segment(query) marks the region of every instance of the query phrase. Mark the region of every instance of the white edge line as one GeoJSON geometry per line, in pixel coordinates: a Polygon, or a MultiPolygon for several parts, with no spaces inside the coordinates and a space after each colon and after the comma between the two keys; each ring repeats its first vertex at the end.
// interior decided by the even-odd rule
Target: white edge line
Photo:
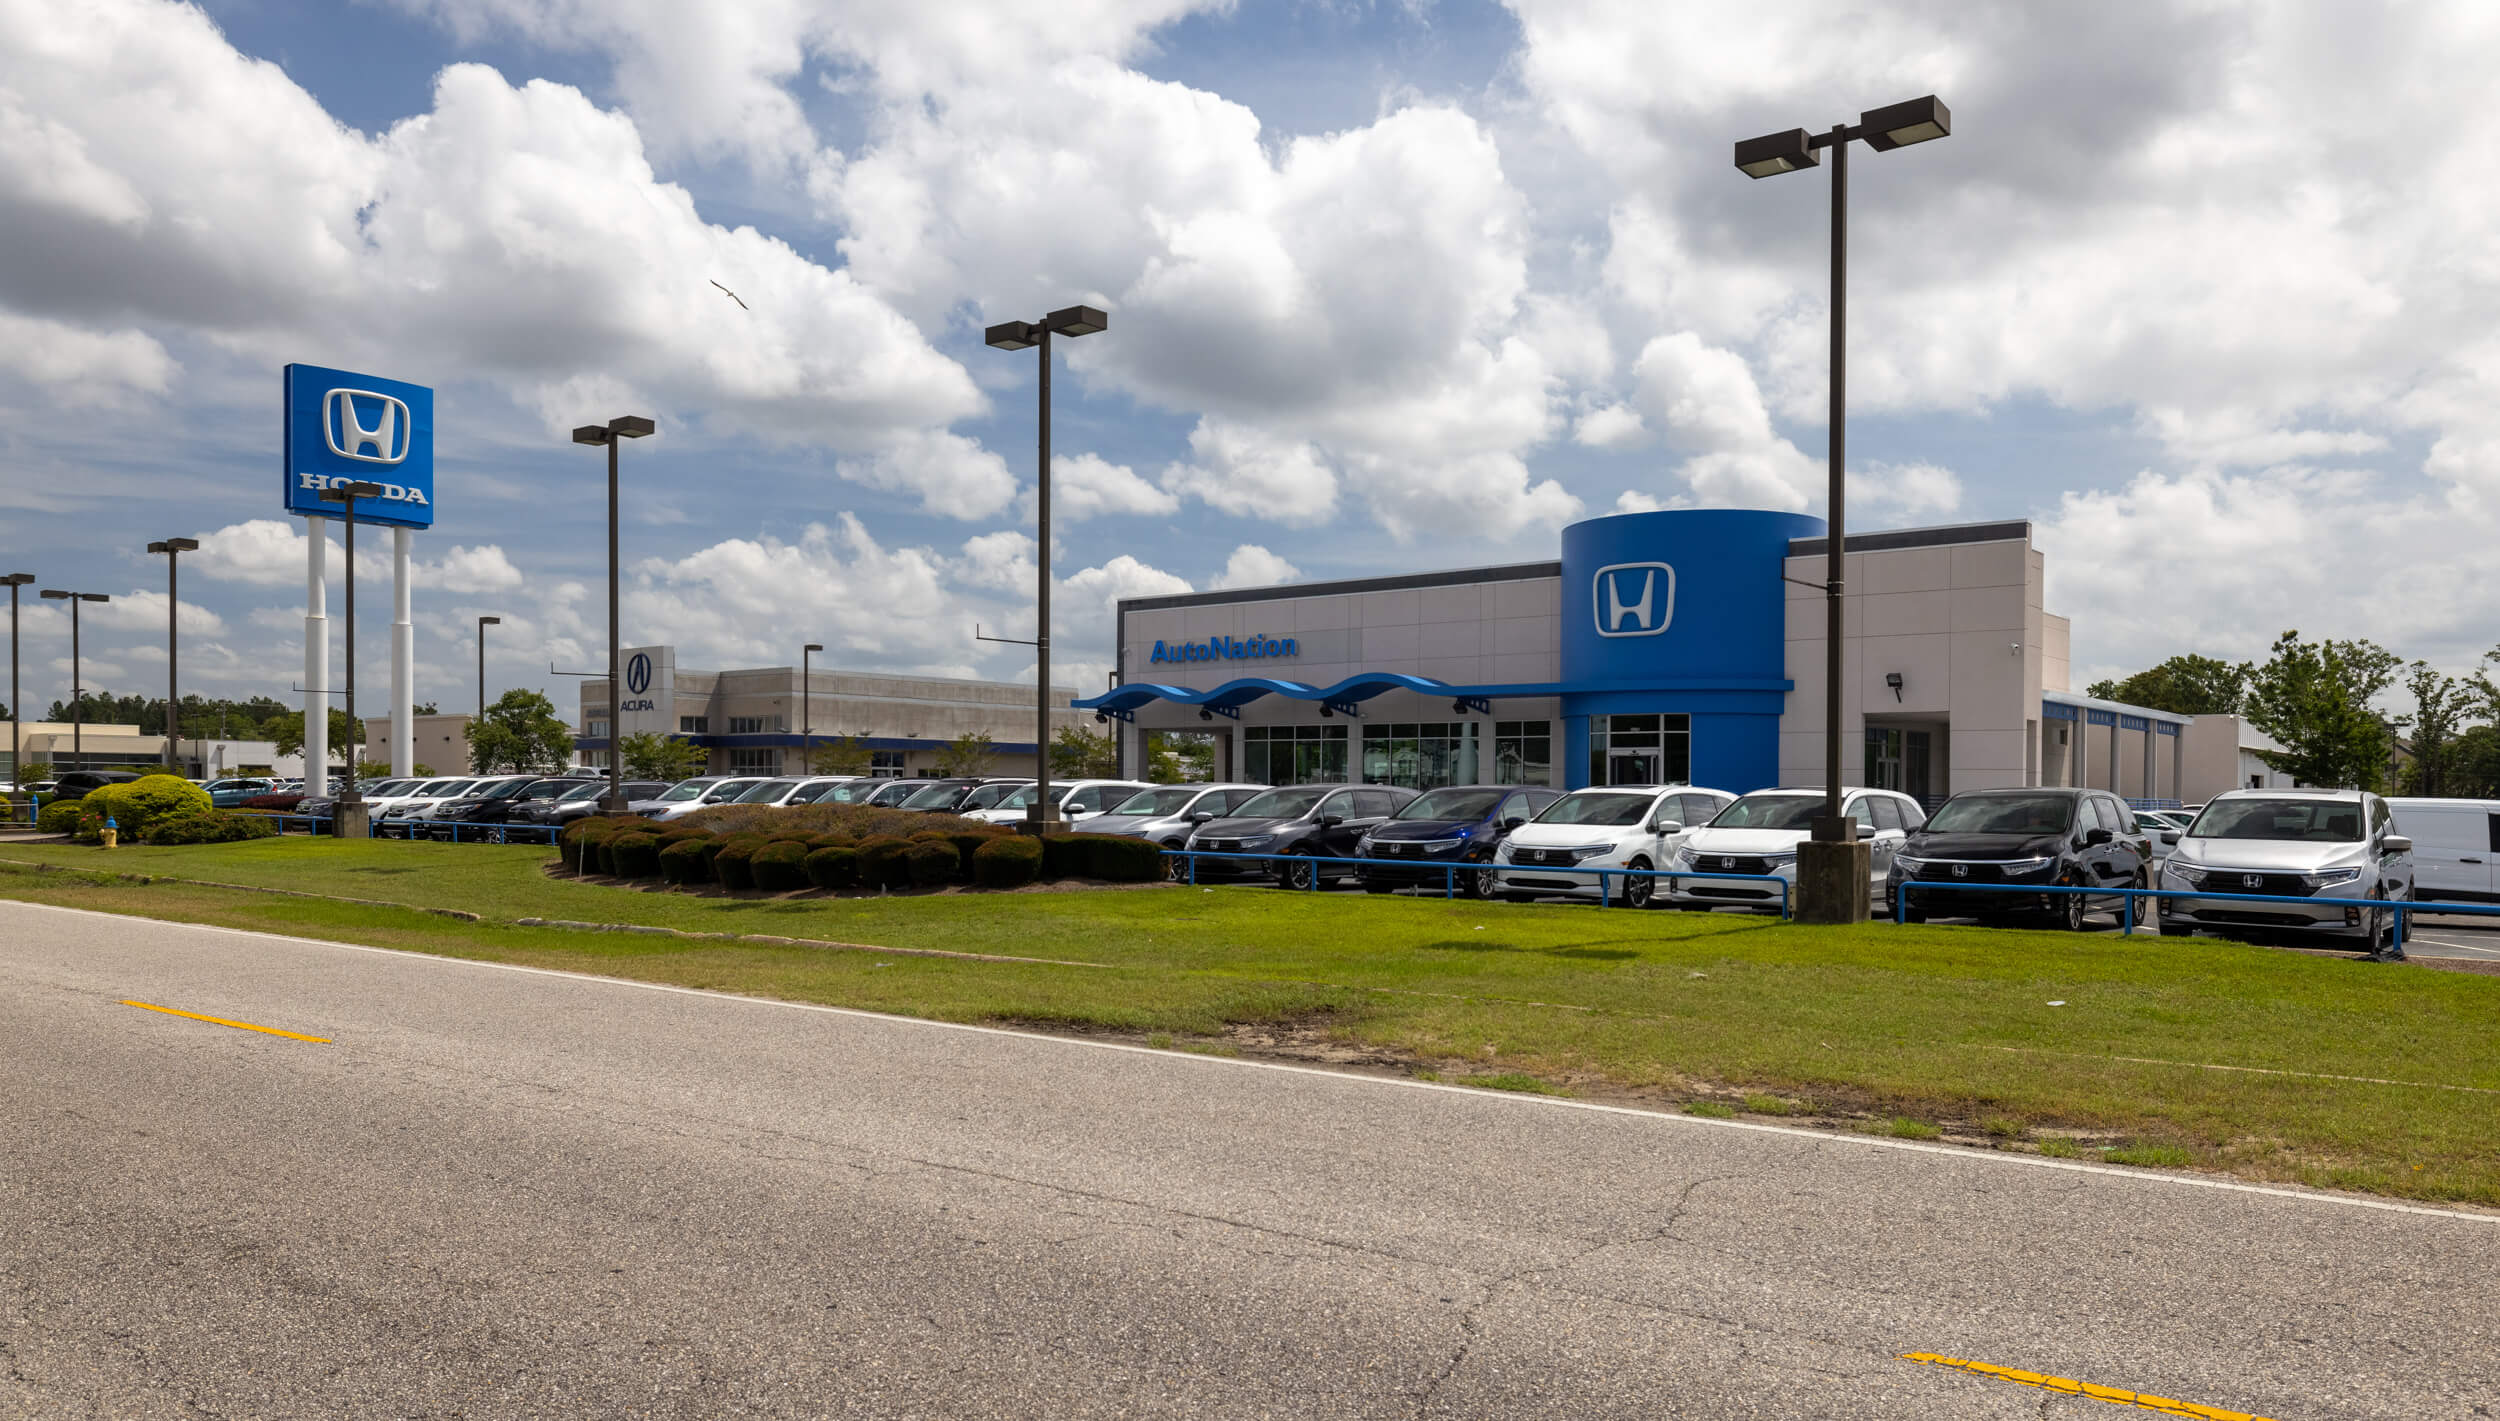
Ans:
{"type": "MultiPolygon", "coordinates": [[[[466,966],[709,999],[865,1019],[883,1023],[941,1029],[1221,1067],[1244,1068],[1462,1096],[1468,1099],[1625,1116],[1677,1125],[1777,1135],[1822,1144],[1843,1144],[1945,1157],[1954,1160],[2099,1175],[2141,1183],[2196,1188],[2485,1224],[2500,1224],[2500,1215],[2467,1208],[2442,1208],[2194,1176],[1754,1122],[1696,1116],[1543,1095],[1117,1043],[643,981],[165,919],[144,919],[172,927],[392,957],[397,960],[466,966]]],[[[127,921],[137,916],[1,898],[0,905],[127,921]]]]}

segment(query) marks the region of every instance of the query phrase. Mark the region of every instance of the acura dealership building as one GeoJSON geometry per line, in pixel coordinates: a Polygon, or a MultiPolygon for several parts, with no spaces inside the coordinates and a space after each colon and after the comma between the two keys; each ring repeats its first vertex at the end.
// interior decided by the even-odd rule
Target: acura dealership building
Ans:
{"type": "MultiPolygon", "coordinates": [[[[1564,528],[1557,561],[1122,601],[1116,620],[1117,686],[1074,704],[1118,728],[1126,767],[1143,767],[1148,737],[1165,732],[1213,732],[1219,777],[1270,783],[1540,783],[1560,787],[1687,782],[1739,792],[1775,785],[1820,785],[1824,774],[1827,538],[1818,518],[1755,510],[1678,510],[1602,517],[1564,528]]],[[[1846,541],[1842,707],[1845,780],[1937,800],[1960,789],[2085,784],[2152,801],[2179,798],[2182,716],[2075,696],[2068,687],[2068,622],[2044,608],[2044,560],[2025,521],[1859,533],[1846,541]]]]}

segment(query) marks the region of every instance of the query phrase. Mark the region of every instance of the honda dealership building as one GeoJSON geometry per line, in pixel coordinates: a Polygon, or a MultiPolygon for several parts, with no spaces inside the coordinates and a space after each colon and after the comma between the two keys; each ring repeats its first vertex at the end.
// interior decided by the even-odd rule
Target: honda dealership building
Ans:
{"type": "MultiPolygon", "coordinates": [[[[1686,782],[1734,791],[1823,781],[1827,541],[1817,518],[1753,510],[1679,510],[1603,517],[1564,528],[1558,561],[1122,601],[1116,622],[1118,686],[1075,704],[1119,729],[1126,766],[1142,767],[1148,737],[1160,732],[1214,732],[1220,777],[1263,782],[1635,784],[1686,782]]],[[[2091,784],[2141,799],[2179,798],[2181,716],[2077,696],[2068,689],[2068,623],[2043,605],[2044,562],[2024,521],[1854,534],[1846,547],[1842,706],[1845,780],[1937,800],[1957,790],[1998,786],[2091,784]]]]}

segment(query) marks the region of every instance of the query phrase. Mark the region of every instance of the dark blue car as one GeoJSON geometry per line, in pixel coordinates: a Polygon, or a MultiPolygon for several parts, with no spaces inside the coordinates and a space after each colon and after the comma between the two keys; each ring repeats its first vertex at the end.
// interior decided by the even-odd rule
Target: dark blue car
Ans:
{"type": "Polygon", "coordinates": [[[1443,787],[1426,792],[1403,806],[1394,816],[1371,829],[1358,843],[1356,857],[1395,863],[1366,863],[1357,873],[1366,892],[1383,893],[1407,886],[1442,892],[1453,879],[1446,865],[1461,865],[1455,875],[1456,892],[1469,897],[1493,897],[1493,851],[1512,829],[1529,821],[1560,796],[1559,792],[1542,786],[1471,785],[1443,787]]]}

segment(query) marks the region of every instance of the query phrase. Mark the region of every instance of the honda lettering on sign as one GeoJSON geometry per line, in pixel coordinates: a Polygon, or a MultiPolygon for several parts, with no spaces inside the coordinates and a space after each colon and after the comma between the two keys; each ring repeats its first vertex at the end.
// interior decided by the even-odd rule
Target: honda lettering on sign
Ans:
{"type": "Polygon", "coordinates": [[[335,483],[365,481],[382,485],[382,495],[356,501],[358,522],[416,529],[430,528],[434,520],[433,392],[430,388],[368,375],[294,363],[284,368],[284,506],[292,513],[336,516],[339,506],[322,501],[321,491],[335,483]]]}

